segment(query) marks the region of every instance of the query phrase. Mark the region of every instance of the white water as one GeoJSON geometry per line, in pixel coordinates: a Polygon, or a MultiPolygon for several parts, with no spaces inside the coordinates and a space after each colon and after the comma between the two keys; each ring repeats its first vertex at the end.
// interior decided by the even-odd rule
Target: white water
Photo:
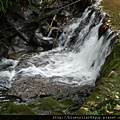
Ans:
{"type": "Polygon", "coordinates": [[[15,68],[18,62],[17,60],[7,59],[3,58],[0,62],[0,89],[5,89],[11,87],[12,78],[15,76],[15,72],[14,68],[15,68]]]}
{"type": "Polygon", "coordinates": [[[98,38],[98,30],[101,24],[102,24],[102,20],[100,21],[96,20],[95,13],[92,14],[88,22],[82,29],[76,39],[74,40],[72,45],[70,46],[71,37],[73,36],[76,29],[79,25],[82,22],[86,19],[91,11],[90,12],[87,8],[85,12],[84,12],[82,17],[77,19],[76,22],[71,24],[66,27],[65,28],[63,32],[58,41],[60,46],[50,51],[40,53],[40,54],[33,55],[30,59],[27,60],[27,63],[31,66],[29,67],[25,67],[16,72],[14,70],[10,71],[1,71],[3,72],[0,72],[1,77],[2,75],[10,76],[9,82],[10,81],[11,81],[14,75],[16,75],[20,74],[23,76],[31,76],[40,75],[40,78],[44,78],[49,81],[65,84],[76,85],[83,85],[87,84],[94,85],[96,79],[99,75],[101,68],[105,61],[105,58],[109,55],[110,51],[110,42],[113,37],[112,35],[108,40],[108,36],[113,32],[109,30],[108,30],[106,34],[99,39],[98,38]],[[95,24],[95,26],[91,28],[92,24],[95,24]],[[7,73],[5,73],[5,72],[9,72],[7,73]]]}
{"type": "Polygon", "coordinates": [[[87,8],[82,17],[76,20],[76,22],[66,27],[65,28],[63,34],[60,36],[59,41],[59,47],[50,51],[41,53],[36,55],[35,55],[28,60],[28,62],[30,65],[30,67],[21,69],[21,70],[17,72],[20,73],[24,76],[32,76],[38,74],[42,77],[53,82],[53,81],[65,84],[79,85],[90,84],[94,85],[96,79],[99,75],[99,74],[101,67],[104,63],[106,57],[110,52],[109,46],[111,38],[107,40],[108,35],[109,35],[111,31],[109,29],[108,33],[109,33],[102,37],[98,40],[98,30],[101,24],[102,20],[98,22],[94,20],[95,19],[95,13],[92,14],[88,23],[81,31],[78,36],[76,42],[72,45],[72,49],[69,48],[70,38],[72,37],[75,30],[81,22],[82,21],[86,18],[87,18],[90,12],[87,8]],[[93,22],[98,23],[91,30],[90,26],[94,23],[93,22]],[[83,39],[86,34],[86,36],[83,42],[83,39]],[[35,64],[37,60],[38,64],[35,64]],[[79,52],[76,52],[76,48],[77,50],[79,52]]]}

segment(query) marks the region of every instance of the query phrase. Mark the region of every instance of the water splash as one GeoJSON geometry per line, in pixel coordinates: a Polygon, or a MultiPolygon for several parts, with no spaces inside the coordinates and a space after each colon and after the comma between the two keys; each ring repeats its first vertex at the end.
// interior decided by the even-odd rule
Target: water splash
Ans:
{"type": "Polygon", "coordinates": [[[46,80],[63,84],[74,85],[81,85],[81,86],[86,84],[89,85],[94,85],[95,83],[96,78],[99,76],[101,68],[104,63],[106,58],[109,54],[111,50],[111,46],[110,45],[111,41],[114,37],[114,36],[113,32],[109,29],[108,30],[104,35],[99,38],[99,36],[98,32],[104,18],[104,16],[102,20],[101,18],[101,14],[97,14],[100,13],[92,10],[93,9],[87,8],[83,14],[81,18],[75,19],[75,22],[65,27],[62,34],[61,35],[58,40],[59,47],[56,48],[52,50],[33,55],[28,59],[26,59],[27,65],[26,67],[24,64],[24,67],[17,70],[18,69],[14,70],[17,65],[18,61],[14,60],[7,59],[3,59],[0,63],[0,88],[10,88],[13,77],[20,75],[24,77],[25,76],[33,76],[35,77],[36,75],[40,77],[40,79],[43,78],[46,80]]]}
{"type": "Polygon", "coordinates": [[[0,62],[0,89],[6,89],[11,87],[11,83],[13,78],[15,75],[15,68],[17,65],[18,61],[17,60],[7,59],[3,58],[0,62]]]}
{"type": "Polygon", "coordinates": [[[110,43],[114,36],[109,37],[112,33],[111,29],[110,31],[109,29],[100,39],[98,34],[99,28],[102,23],[102,19],[96,19],[96,12],[91,11],[93,10],[86,9],[86,11],[84,12],[82,17],[77,19],[75,23],[72,24],[67,26],[64,30],[58,41],[59,41],[59,47],[56,48],[50,51],[44,52],[33,56],[26,62],[31,65],[30,66],[30,67],[23,68],[18,71],[17,74],[21,74],[23,76],[29,76],[40,75],[41,78],[46,78],[46,80],[63,84],[76,85],[83,85],[87,84],[94,85],[96,79],[99,75],[101,68],[104,63],[105,59],[109,54],[111,49],[110,44],[110,43]],[[80,30],[78,34],[76,34],[76,30],[80,30]],[[71,41],[71,40],[73,36],[75,36],[72,42],[71,41]]]}

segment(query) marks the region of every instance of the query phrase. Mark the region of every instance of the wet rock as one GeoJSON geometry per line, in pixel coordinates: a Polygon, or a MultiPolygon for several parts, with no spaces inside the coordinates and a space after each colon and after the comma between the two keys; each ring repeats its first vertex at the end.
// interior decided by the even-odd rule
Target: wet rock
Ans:
{"type": "Polygon", "coordinates": [[[86,85],[82,87],[78,86],[75,87],[71,86],[63,85],[50,82],[46,81],[45,79],[41,79],[30,77],[24,77],[24,79],[19,76],[13,83],[11,88],[9,89],[8,94],[12,96],[16,96],[22,99],[22,101],[26,101],[26,102],[30,101],[32,102],[28,103],[29,107],[33,109],[36,113],[36,114],[45,115],[53,114],[55,112],[61,112],[61,114],[73,114],[83,103],[86,99],[91,93],[94,87],[95,86],[90,86],[86,85]],[[69,100],[65,102],[62,102],[66,99],[66,100],[69,99],[75,100],[72,102],[76,104],[71,104],[71,102],[68,102],[69,100]],[[70,106],[69,107],[67,106],[66,108],[66,104],[70,106]],[[61,108],[61,103],[62,103],[63,104],[61,108]],[[61,101],[61,102],[60,104],[59,101],[61,101]]]}
{"type": "Polygon", "coordinates": [[[34,111],[30,109],[27,105],[23,104],[19,105],[21,104],[17,105],[13,103],[4,103],[0,109],[0,115],[35,115],[34,111]]]}
{"type": "Polygon", "coordinates": [[[41,78],[29,77],[27,76],[25,77],[18,75],[16,79],[13,81],[12,86],[9,90],[8,93],[10,95],[16,96],[21,98],[21,99],[26,101],[28,100],[37,98],[46,96],[50,96],[63,95],[65,97],[71,97],[78,101],[79,101],[80,104],[88,97],[91,92],[93,88],[93,86],[87,86],[87,85],[82,87],[76,86],[70,86],[61,84],[53,83],[55,82],[50,82],[46,80],[41,78]]]}
{"type": "Polygon", "coordinates": [[[3,57],[8,58],[8,49],[9,51],[8,47],[4,46],[6,45],[0,44],[0,59],[3,57]]]}
{"type": "Polygon", "coordinates": [[[33,101],[29,102],[28,101],[28,106],[32,108],[37,114],[38,115],[51,115],[55,114],[53,115],[57,114],[55,115],[62,114],[60,115],[67,114],[69,113],[69,109],[70,109],[75,106],[77,105],[77,103],[74,99],[70,98],[66,98],[59,100],[54,99],[56,98],[49,97],[45,97],[43,98],[39,98],[33,101]]]}
{"type": "Polygon", "coordinates": [[[31,36],[33,37],[31,37],[29,42],[31,46],[33,46],[36,50],[37,47],[41,47],[45,50],[51,50],[53,45],[53,38],[49,37],[45,37],[40,33],[36,33],[31,36]]]}
{"type": "Polygon", "coordinates": [[[19,37],[15,37],[15,38],[11,40],[11,43],[9,48],[9,52],[7,53],[12,54],[18,52],[20,52],[26,50],[27,50],[28,46],[27,48],[26,43],[27,45],[26,41],[25,41],[19,37]]]}
{"type": "Polygon", "coordinates": [[[97,34],[99,34],[99,38],[109,29],[109,25],[107,23],[103,23],[100,27],[99,29],[99,33],[97,34]]]}
{"type": "MultiPolygon", "coordinates": [[[[82,0],[76,3],[75,4],[74,1],[70,1],[69,0],[65,1],[60,0],[58,1],[52,0],[45,2],[47,1],[42,1],[40,4],[39,0],[35,0],[37,1],[31,1],[31,5],[30,6],[26,6],[28,5],[27,1],[25,4],[27,5],[22,4],[23,6],[23,8],[19,8],[14,10],[14,12],[11,12],[12,8],[4,15],[2,12],[0,21],[1,25],[0,30],[3,30],[0,35],[1,41],[5,41],[4,42],[9,48],[9,54],[13,54],[14,52],[18,53],[17,52],[25,51],[28,49],[29,49],[29,46],[32,46],[34,50],[33,49],[32,52],[36,50],[36,48],[38,52],[38,47],[42,47],[44,51],[45,50],[51,50],[52,48],[57,46],[57,42],[56,41],[62,32],[63,27],[64,27],[63,23],[65,23],[70,19],[71,19],[74,14],[78,12],[79,13],[80,12],[81,13],[89,4],[90,6],[90,1],[86,1],[82,0]],[[51,37],[54,39],[48,40],[46,40],[37,36],[36,35],[36,30],[39,30],[38,33],[42,33],[42,35],[47,37],[51,37]],[[70,6],[65,6],[72,3],[72,2],[74,3],[74,4],[70,6]],[[84,4],[84,6],[81,5],[84,4]]],[[[31,48],[30,50],[27,50],[28,51],[31,51],[31,48]]],[[[0,55],[1,57],[2,55],[2,54],[0,55]]]]}

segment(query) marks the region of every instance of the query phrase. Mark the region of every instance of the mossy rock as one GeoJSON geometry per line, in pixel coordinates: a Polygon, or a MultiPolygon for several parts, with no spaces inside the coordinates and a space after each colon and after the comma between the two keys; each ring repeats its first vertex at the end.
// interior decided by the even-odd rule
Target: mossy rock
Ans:
{"type": "Polygon", "coordinates": [[[119,87],[120,83],[120,79],[119,79],[120,77],[112,78],[114,77],[109,78],[105,77],[103,78],[101,78],[98,84],[95,88],[92,93],[86,100],[82,106],[75,114],[79,115],[83,114],[81,115],[103,115],[110,114],[110,115],[114,114],[118,114],[118,113],[120,110],[120,91],[119,87]]]}
{"type": "Polygon", "coordinates": [[[34,115],[36,114],[32,111],[34,110],[31,110],[28,106],[24,104],[19,104],[21,105],[17,104],[19,105],[9,102],[11,103],[4,103],[0,109],[0,115],[34,115]]]}
{"type": "Polygon", "coordinates": [[[64,99],[60,100],[57,100],[51,97],[43,97],[45,98],[40,98],[36,100],[29,103],[28,102],[28,106],[29,106],[35,111],[50,111],[50,114],[54,113],[57,114],[57,113],[60,114],[64,114],[61,112],[65,110],[73,107],[77,104],[73,99],[69,98],[64,99]]]}
{"type": "Polygon", "coordinates": [[[74,113],[77,115],[111,115],[119,115],[120,111],[120,88],[119,90],[120,82],[120,40],[118,40],[118,41],[114,46],[112,51],[108,58],[107,58],[105,63],[103,67],[102,74],[101,78],[98,81],[97,85],[91,94],[86,100],[79,110],[76,112],[74,113]]]}
{"type": "Polygon", "coordinates": [[[102,76],[108,76],[111,71],[120,71],[120,40],[119,38],[116,44],[115,44],[113,48],[111,53],[106,60],[105,65],[104,63],[103,69],[101,75],[102,76]]]}

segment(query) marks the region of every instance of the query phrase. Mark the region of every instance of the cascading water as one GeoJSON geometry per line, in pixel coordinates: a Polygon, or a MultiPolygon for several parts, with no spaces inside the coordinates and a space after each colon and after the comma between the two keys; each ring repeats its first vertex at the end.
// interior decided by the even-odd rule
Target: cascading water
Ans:
{"type": "Polygon", "coordinates": [[[11,84],[12,78],[13,78],[15,74],[15,70],[14,69],[18,62],[17,60],[7,59],[5,59],[5,58],[1,60],[0,63],[0,89],[9,88],[10,86],[10,82],[11,84]]]}
{"type": "Polygon", "coordinates": [[[12,78],[15,76],[15,70],[14,70],[18,62],[17,60],[7,59],[3,58],[0,62],[0,103],[12,101],[19,101],[19,99],[11,97],[6,95],[7,89],[11,87],[12,78]]]}
{"type": "Polygon", "coordinates": [[[50,51],[45,52],[38,54],[32,56],[27,62],[29,65],[29,67],[23,68],[19,70],[16,74],[20,74],[24,76],[32,76],[38,74],[42,77],[52,82],[63,83],[61,84],[81,85],[90,84],[94,85],[96,79],[99,74],[101,67],[104,63],[105,59],[108,55],[110,52],[110,42],[111,40],[114,36],[109,37],[112,32],[113,31],[108,30],[100,39],[98,33],[100,25],[102,24],[102,20],[96,19],[96,12],[92,12],[92,10],[86,9],[86,11],[84,12],[82,17],[77,19],[75,23],[72,24],[67,26],[64,30],[58,41],[60,46],[50,51]],[[80,31],[78,35],[73,41],[72,45],[69,44],[71,44],[71,40],[74,35],[76,31],[83,23],[83,22],[87,20],[87,22],[85,22],[84,26],[80,31]]]}
{"type": "Polygon", "coordinates": [[[111,41],[114,37],[114,36],[113,32],[109,29],[106,31],[104,35],[100,37],[99,34],[99,29],[103,21],[104,17],[101,20],[100,17],[101,15],[89,8],[87,8],[83,14],[81,18],[75,19],[76,22],[73,23],[65,27],[62,34],[61,35],[58,40],[58,47],[52,50],[45,52],[44,52],[37,54],[33,54],[31,58],[26,60],[27,65],[22,68],[17,68],[17,64],[19,60],[10,60],[4,59],[0,62],[0,66],[5,66],[7,67],[1,67],[0,72],[0,81],[1,89],[5,88],[9,88],[13,77],[15,78],[15,77],[19,75],[24,76],[33,76],[40,75],[40,78],[46,78],[43,80],[47,80],[51,82],[55,82],[59,84],[65,84],[75,86],[79,85],[81,86],[86,84],[89,85],[94,85],[95,83],[96,78],[99,76],[101,68],[105,61],[105,59],[109,54],[111,50],[111,41]]]}

